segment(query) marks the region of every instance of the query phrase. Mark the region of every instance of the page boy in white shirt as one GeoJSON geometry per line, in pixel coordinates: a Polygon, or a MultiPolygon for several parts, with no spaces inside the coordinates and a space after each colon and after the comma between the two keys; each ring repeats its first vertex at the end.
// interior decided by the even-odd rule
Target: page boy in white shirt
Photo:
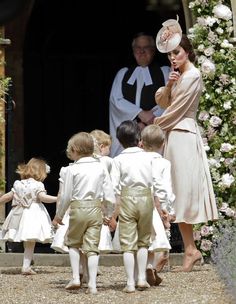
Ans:
{"type": "MultiPolygon", "coordinates": [[[[93,157],[94,147],[94,142],[92,136],[85,132],[79,132],[71,137],[67,146],[67,157],[76,162],[68,166],[65,173],[63,187],[58,208],[53,221],[54,225],[63,224],[62,219],[68,208],[70,207],[69,222],[69,227],[65,243],[69,248],[69,254],[72,270],[73,277],[66,287],[66,289],[78,289],[81,285],[79,272],[80,258],[80,248],[87,255],[88,261],[88,271],[89,277],[87,293],[97,294],[96,282],[99,254],[98,246],[100,238],[100,233],[103,221],[102,214],[102,202],[112,205],[115,204],[115,197],[108,171],[104,165],[98,159],[93,157]]],[[[109,216],[109,214],[104,214],[104,216],[109,216]]]]}
{"type": "Polygon", "coordinates": [[[162,185],[161,177],[155,171],[153,165],[153,158],[149,153],[138,147],[140,139],[140,130],[136,121],[128,120],[123,122],[118,126],[116,135],[119,141],[125,149],[119,155],[114,158],[111,173],[112,182],[117,197],[117,201],[120,201],[119,208],[115,212],[114,217],[119,216],[119,235],[125,270],[127,277],[127,284],[123,291],[129,293],[135,292],[135,255],[137,259],[138,276],[137,285],[138,289],[144,289],[150,287],[146,279],[146,269],[148,253],[152,228],[153,202],[159,208],[159,203],[165,203],[166,197],[166,191],[162,185]]]}

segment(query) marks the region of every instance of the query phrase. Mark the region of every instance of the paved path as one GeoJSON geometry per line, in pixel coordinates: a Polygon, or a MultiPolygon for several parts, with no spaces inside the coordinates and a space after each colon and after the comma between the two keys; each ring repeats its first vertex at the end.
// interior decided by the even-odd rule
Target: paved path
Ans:
{"type": "Polygon", "coordinates": [[[85,284],[81,289],[74,291],[66,291],[64,287],[71,278],[71,271],[70,267],[41,266],[33,268],[39,273],[33,276],[21,276],[19,267],[0,267],[0,285],[1,303],[6,304],[71,304],[75,303],[80,304],[174,304],[231,304],[236,303],[231,300],[227,294],[223,284],[219,279],[214,269],[211,265],[207,264],[200,269],[196,266],[191,273],[173,272],[179,269],[179,266],[172,267],[172,271],[160,273],[164,281],[157,287],[153,287],[144,291],[137,291],[133,294],[125,294],[122,290],[125,285],[125,275],[123,266],[99,266],[102,273],[97,279],[98,291],[98,295],[90,295],[84,294],[87,288],[85,284]]]}

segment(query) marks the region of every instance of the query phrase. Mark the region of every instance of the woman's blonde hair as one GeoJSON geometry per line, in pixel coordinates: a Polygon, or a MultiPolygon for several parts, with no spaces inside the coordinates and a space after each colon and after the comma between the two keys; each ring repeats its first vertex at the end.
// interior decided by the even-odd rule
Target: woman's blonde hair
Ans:
{"type": "Polygon", "coordinates": [[[90,156],[93,154],[94,148],[94,142],[92,137],[89,133],[85,132],[80,132],[74,135],[69,139],[66,151],[66,154],[69,159],[74,160],[72,154],[72,153],[76,153],[78,157],[78,159],[82,157],[90,156]]]}
{"type": "Polygon", "coordinates": [[[33,178],[38,181],[44,181],[44,180],[47,176],[49,166],[47,164],[43,159],[35,158],[31,158],[26,164],[24,163],[19,164],[16,171],[20,176],[21,179],[24,179],[33,178]]]}
{"type": "Polygon", "coordinates": [[[160,126],[153,124],[147,126],[142,130],[141,134],[141,138],[143,146],[144,149],[148,151],[154,151],[157,149],[161,148],[164,142],[164,133],[160,127],[160,126]]]}

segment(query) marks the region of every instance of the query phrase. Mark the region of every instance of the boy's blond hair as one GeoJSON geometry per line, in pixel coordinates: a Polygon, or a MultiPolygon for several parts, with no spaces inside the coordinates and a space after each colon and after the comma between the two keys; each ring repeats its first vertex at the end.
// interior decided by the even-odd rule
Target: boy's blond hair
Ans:
{"type": "Polygon", "coordinates": [[[83,157],[90,156],[93,154],[94,146],[94,142],[92,137],[89,133],[85,132],[81,132],[74,134],[69,140],[67,146],[66,153],[68,158],[74,160],[72,157],[72,152],[74,152],[77,154],[78,158],[83,157]]]}
{"type": "Polygon", "coordinates": [[[96,129],[92,131],[91,130],[90,134],[94,139],[94,153],[98,153],[99,155],[100,151],[99,146],[101,145],[105,146],[109,146],[110,148],[112,141],[112,137],[108,134],[102,130],[96,129]]]}
{"type": "Polygon", "coordinates": [[[47,177],[47,173],[49,173],[49,167],[43,159],[35,158],[31,158],[26,164],[24,163],[18,165],[16,172],[17,173],[19,174],[21,179],[24,179],[33,178],[38,181],[45,181],[43,180],[47,177]]]}
{"type": "Polygon", "coordinates": [[[147,151],[154,151],[161,148],[164,142],[164,138],[165,138],[163,130],[159,126],[155,124],[150,124],[152,125],[149,125],[144,128],[141,133],[141,137],[143,148],[147,151]]]}

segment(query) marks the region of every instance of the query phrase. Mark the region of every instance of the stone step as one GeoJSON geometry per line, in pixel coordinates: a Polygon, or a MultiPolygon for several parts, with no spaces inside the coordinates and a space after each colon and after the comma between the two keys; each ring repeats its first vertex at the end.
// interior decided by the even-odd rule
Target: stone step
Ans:
{"type": "MultiPolygon", "coordinates": [[[[70,263],[68,254],[62,254],[34,253],[34,264],[37,266],[70,266],[70,263]]],[[[23,258],[23,253],[0,253],[0,267],[21,267],[23,258]]],[[[99,265],[104,266],[123,266],[123,259],[121,253],[109,253],[107,254],[100,254],[99,265]]],[[[183,254],[181,253],[170,253],[170,266],[179,266],[182,264],[183,254]]]]}

